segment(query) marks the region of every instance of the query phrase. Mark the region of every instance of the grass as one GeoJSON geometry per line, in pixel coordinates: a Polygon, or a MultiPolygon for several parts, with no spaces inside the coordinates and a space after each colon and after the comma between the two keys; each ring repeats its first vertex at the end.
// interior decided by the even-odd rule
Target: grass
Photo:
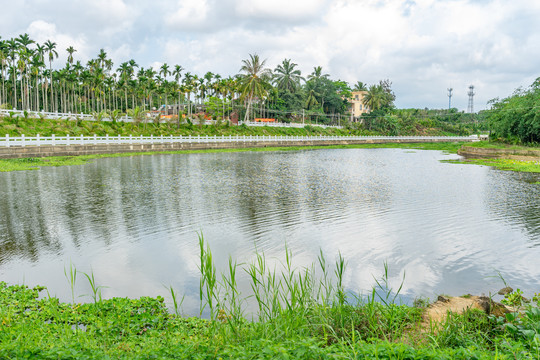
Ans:
{"type": "MultiPolygon", "coordinates": [[[[24,117],[5,116],[0,118],[0,136],[19,136],[23,134],[27,136],[34,136],[38,134],[42,136],[49,136],[53,134],[60,136],[64,136],[68,134],[73,136],[98,134],[98,136],[113,135],[129,136],[130,134],[136,136],[141,135],[145,136],[174,135],[211,136],[218,135],[376,135],[380,133],[362,128],[359,124],[353,124],[347,128],[342,129],[313,126],[308,125],[303,128],[258,127],[238,126],[230,126],[226,123],[210,125],[202,125],[187,123],[177,125],[175,121],[158,123],[151,122],[129,123],[119,122],[76,120],[59,119],[55,120],[24,117]]],[[[432,126],[430,127],[411,127],[408,132],[399,133],[401,135],[461,135],[463,130],[459,127],[441,128],[432,126]]]]}
{"type": "Polygon", "coordinates": [[[499,170],[508,171],[525,172],[536,173],[540,173],[540,161],[526,161],[506,159],[466,159],[462,160],[445,160],[445,162],[453,163],[481,165],[493,167],[499,170]]]}
{"type": "Polygon", "coordinates": [[[496,141],[481,141],[467,144],[467,146],[480,148],[495,149],[500,149],[523,150],[540,150],[540,144],[532,144],[528,146],[522,145],[510,144],[502,142],[496,141]]]}
{"type": "Polygon", "coordinates": [[[26,170],[36,170],[41,167],[56,166],[79,165],[85,164],[93,160],[102,158],[125,157],[160,154],[181,154],[204,153],[238,152],[255,151],[292,151],[305,150],[328,149],[365,148],[398,148],[428,150],[438,150],[455,153],[463,143],[459,142],[450,142],[448,143],[399,143],[377,144],[346,145],[326,146],[309,146],[301,147],[297,146],[285,147],[250,148],[232,149],[185,150],[173,151],[147,152],[87,155],[75,156],[63,156],[36,158],[0,159],[0,172],[4,172],[26,170]]]}
{"type": "MultiPolygon", "coordinates": [[[[168,311],[163,297],[131,299],[123,298],[101,299],[94,290],[92,303],[63,303],[53,297],[39,297],[43,287],[30,287],[0,283],[0,358],[35,358],[76,359],[114,358],[277,359],[539,359],[540,312],[537,304],[525,308],[523,316],[512,315],[505,318],[495,318],[475,310],[448,317],[445,323],[436,328],[420,328],[422,308],[405,306],[395,302],[399,289],[389,289],[387,275],[376,281],[376,286],[368,297],[353,296],[345,293],[342,282],[346,273],[346,260],[340,255],[331,266],[321,252],[316,263],[306,268],[295,268],[290,250],[277,265],[270,265],[263,253],[255,253],[253,262],[239,263],[230,258],[228,268],[222,273],[217,272],[211,250],[200,236],[200,287],[201,313],[207,313],[207,318],[186,318],[168,311]],[[240,271],[248,275],[251,286],[250,294],[240,294],[236,280],[240,271]],[[248,301],[255,302],[255,313],[247,317],[246,308],[248,301]]],[[[69,283],[73,285],[76,269],[72,265],[65,273],[69,283]]],[[[94,289],[98,288],[93,277],[86,276],[94,289]]],[[[178,295],[171,290],[174,300],[178,295]]]]}

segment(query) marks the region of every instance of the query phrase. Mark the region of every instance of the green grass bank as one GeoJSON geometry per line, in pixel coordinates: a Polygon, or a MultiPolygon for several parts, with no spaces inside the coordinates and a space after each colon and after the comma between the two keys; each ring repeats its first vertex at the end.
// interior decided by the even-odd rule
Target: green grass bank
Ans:
{"type": "Polygon", "coordinates": [[[528,146],[511,144],[496,142],[480,141],[480,142],[464,144],[459,152],[467,157],[463,160],[448,162],[467,164],[481,165],[493,167],[500,170],[521,172],[540,173],[540,146],[536,145],[532,145],[528,146]]]}
{"type": "Polygon", "coordinates": [[[89,303],[76,303],[77,294],[72,293],[73,302],[67,303],[46,295],[43,287],[32,288],[0,282],[0,358],[26,359],[262,359],[540,359],[540,297],[537,293],[528,304],[523,303],[519,290],[506,296],[505,301],[521,310],[497,317],[480,310],[468,310],[461,314],[450,315],[441,323],[430,323],[423,317],[427,301],[417,301],[415,306],[400,305],[396,300],[400,290],[389,288],[387,274],[379,278],[370,294],[359,296],[345,292],[342,283],[346,268],[344,260],[340,255],[331,266],[322,254],[310,268],[296,268],[292,263],[292,256],[288,249],[279,267],[269,266],[263,254],[257,253],[253,263],[239,264],[231,259],[227,270],[218,274],[210,249],[200,237],[200,308],[206,319],[182,316],[180,296],[171,287],[168,296],[173,309],[168,310],[164,297],[120,298],[102,299],[99,286],[92,274],[82,273],[72,266],[66,270],[66,279],[73,290],[76,281],[88,281],[92,290],[89,303]],[[248,273],[252,293],[244,295],[238,291],[237,276],[241,272],[248,273]],[[244,310],[248,300],[255,304],[254,318],[244,310]]]}

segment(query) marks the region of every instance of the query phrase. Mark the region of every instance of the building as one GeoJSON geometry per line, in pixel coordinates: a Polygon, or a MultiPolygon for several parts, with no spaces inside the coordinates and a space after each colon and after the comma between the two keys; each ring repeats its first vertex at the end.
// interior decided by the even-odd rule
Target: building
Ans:
{"type": "Polygon", "coordinates": [[[367,93],[367,91],[353,91],[352,93],[352,97],[349,101],[350,105],[350,110],[352,118],[356,120],[356,119],[362,115],[370,112],[370,109],[363,104],[363,99],[364,97],[367,93]]]}

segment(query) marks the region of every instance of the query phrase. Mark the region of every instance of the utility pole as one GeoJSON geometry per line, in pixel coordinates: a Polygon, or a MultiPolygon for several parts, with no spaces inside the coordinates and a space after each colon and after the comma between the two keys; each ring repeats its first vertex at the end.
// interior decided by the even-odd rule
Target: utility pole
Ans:
{"type": "Polygon", "coordinates": [[[451,100],[452,96],[453,88],[449,88],[446,90],[448,90],[449,106],[449,111],[451,108],[451,100]]]}

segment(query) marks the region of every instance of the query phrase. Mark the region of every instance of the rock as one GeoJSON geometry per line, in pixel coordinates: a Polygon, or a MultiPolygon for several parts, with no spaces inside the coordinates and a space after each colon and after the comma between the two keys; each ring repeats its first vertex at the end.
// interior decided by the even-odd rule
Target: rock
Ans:
{"type": "Polygon", "coordinates": [[[474,297],[477,303],[483,310],[486,314],[490,315],[494,315],[498,317],[503,315],[512,311],[502,304],[495,302],[488,297],[484,296],[474,297]]]}
{"type": "Polygon", "coordinates": [[[499,290],[498,293],[500,295],[505,295],[510,293],[513,292],[513,288],[506,286],[508,287],[505,287],[499,290]]]}
{"type": "Polygon", "coordinates": [[[439,295],[437,301],[443,302],[446,303],[450,301],[450,299],[442,295],[439,295]]]}

